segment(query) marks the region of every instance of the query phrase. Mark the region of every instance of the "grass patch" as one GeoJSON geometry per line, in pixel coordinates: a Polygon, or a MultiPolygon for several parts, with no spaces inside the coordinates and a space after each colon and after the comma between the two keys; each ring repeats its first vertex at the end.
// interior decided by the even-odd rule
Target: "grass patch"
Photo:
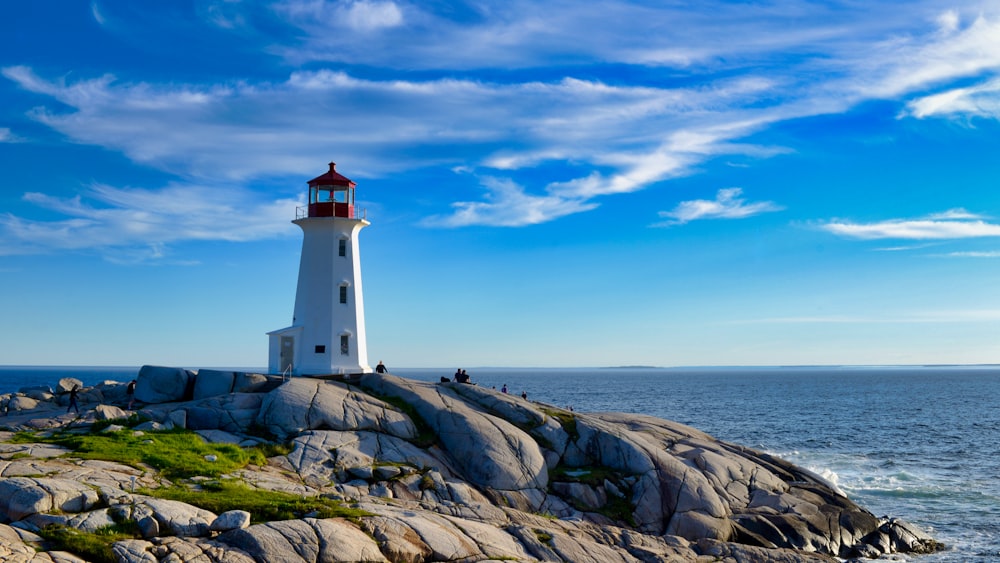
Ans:
{"type": "Polygon", "coordinates": [[[606,490],[607,500],[603,506],[595,509],[578,505],[573,499],[565,499],[572,504],[579,510],[596,512],[618,522],[623,522],[634,528],[635,522],[633,508],[628,499],[628,492],[630,488],[623,481],[621,473],[613,469],[603,466],[570,467],[559,465],[550,471],[550,482],[575,482],[585,484],[595,488],[603,485],[605,481],[612,483],[625,493],[625,497],[620,497],[606,490]]]}
{"type": "Polygon", "coordinates": [[[574,414],[567,411],[548,408],[541,408],[542,412],[551,417],[557,420],[573,441],[576,441],[579,437],[576,418],[574,414]]]}
{"type": "MultiPolygon", "coordinates": [[[[273,442],[265,442],[248,450],[252,452],[259,452],[265,459],[268,458],[278,456],[285,456],[292,452],[294,448],[290,442],[283,443],[273,442]]],[[[263,463],[254,462],[255,465],[263,465],[263,463]]]]}
{"type": "Polygon", "coordinates": [[[55,550],[71,552],[92,563],[117,563],[119,559],[113,554],[112,545],[118,541],[139,537],[136,527],[134,522],[123,522],[116,524],[102,527],[94,532],[86,532],[62,525],[53,525],[47,526],[38,532],[41,537],[55,545],[55,550]]]}
{"type": "Polygon", "coordinates": [[[146,464],[158,470],[166,477],[172,479],[198,476],[217,477],[241,468],[251,463],[262,465],[266,463],[266,455],[261,448],[244,449],[234,444],[209,444],[194,432],[184,430],[150,431],[136,437],[131,429],[110,433],[77,435],[60,433],[47,437],[27,433],[31,436],[16,435],[18,441],[51,443],[73,450],[70,456],[88,459],[97,459],[117,462],[136,467],[146,464]],[[215,456],[216,461],[208,461],[205,456],[215,456]]]}
{"type": "Polygon", "coordinates": [[[591,486],[596,486],[603,485],[604,481],[607,480],[616,484],[620,483],[622,477],[621,473],[605,466],[594,466],[570,467],[563,465],[559,465],[549,471],[550,481],[575,482],[582,483],[591,486]]]}
{"type": "Polygon", "coordinates": [[[419,490],[423,491],[428,490],[433,490],[435,487],[435,483],[432,477],[427,473],[426,473],[421,476],[418,486],[419,490]]]}
{"type": "Polygon", "coordinates": [[[409,417],[413,422],[417,430],[417,437],[411,442],[417,446],[425,449],[434,445],[437,441],[437,436],[430,425],[419,415],[414,407],[400,398],[392,396],[371,395],[395,407],[409,417]]]}
{"type": "Polygon", "coordinates": [[[91,426],[92,432],[99,432],[112,425],[120,425],[129,428],[133,428],[138,425],[151,419],[145,416],[141,416],[137,413],[134,413],[125,418],[112,419],[106,420],[95,420],[91,426]]]}
{"type": "Polygon", "coordinates": [[[203,483],[198,490],[182,486],[154,489],[142,489],[142,494],[172,500],[180,501],[218,514],[230,510],[244,510],[250,513],[252,523],[258,523],[279,520],[297,519],[302,517],[331,518],[338,517],[355,519],[372,514],[362,510],[348,507],[337,501],[320,497],[303,497],[283,492],[254,489],[237,480],[223,480],[203,483]]]}
{"type": "Polygon", "coordinates": [[[633,508],[630,502],[626,499],[609,494],[607,503],[596,511],[599,513],[613,520],[625,523],[634,528],[636,524],[635,522],[633,508]]]}
{"type": "Polygon", "coordinates": [[[547,532],[543,530],[539,529],[532,529],[536,537],[541,543],[549,543],[553,540],[553,536],[547,532]]]}

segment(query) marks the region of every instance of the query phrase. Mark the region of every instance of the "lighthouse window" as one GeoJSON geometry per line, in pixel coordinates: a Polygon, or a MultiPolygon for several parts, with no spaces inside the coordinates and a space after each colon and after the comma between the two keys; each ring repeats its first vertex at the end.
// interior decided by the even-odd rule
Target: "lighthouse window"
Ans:
{"type": "Polygon", "coordinates": [[[318,354],[324,354],[326,346],[324,345],[316,345],[315,348],[315,353],[318,354]]]}
{"type": "Polygon", "coordinates": [[[341,351],[341,355],[349,355],[349,335],[341,335],[340,339],[341,351]]]}
{"type": "Polygon", "coordinates": [[[340,298],[340,303],[342,304],[346,304],[347,302],[347,287],[345,286],[340,286],[340,294],[339,292],[340,298]]]}
{"type": "Polygon", "coordinates": [[[339,242],[339,256],[344,257],[346,256],[347,241],[344,239],[340,239],[339,242]]]}

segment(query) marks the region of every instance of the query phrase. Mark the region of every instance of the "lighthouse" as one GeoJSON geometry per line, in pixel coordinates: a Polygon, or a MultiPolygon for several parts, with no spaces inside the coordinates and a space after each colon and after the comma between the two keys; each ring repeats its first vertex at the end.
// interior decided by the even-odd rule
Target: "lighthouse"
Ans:
{"type": "Polygon", "coordinates": [[[292,325],[269,333],[269,371],[274,374],[309,375],[368,373],[373,369],[368,365],[358,235],[363,228],[369,225],[364,212],[355,207],[355,183],[336,171],[335,163],[330,162],[328,171],[308,182],[308,206],[297,209],[295,223],[303,230],[303,239],[292,325]]]}

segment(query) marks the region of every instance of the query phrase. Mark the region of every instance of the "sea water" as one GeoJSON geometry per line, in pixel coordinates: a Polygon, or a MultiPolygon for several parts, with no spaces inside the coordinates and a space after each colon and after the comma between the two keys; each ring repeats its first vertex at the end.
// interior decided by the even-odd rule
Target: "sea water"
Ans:
{"type": "MultiPolygon", "coordinates": [[[[651,415],[687,424],[721,439],[774,454],[826,477],[873,514],[898,517],[917,525],[950,548],[938,554],[894,559],[928,563],[979,562],[1000,563],[1000,408],[1000,366],[964,367],[915,367],[673,368],[543,369],[467,368],[474,384],[501,389],[505,384],[511,394],[527,393],[529,399],[584,412],[613,411],[651,415]]],[[[0,367],[0,394],[28,385],[55,384],[59,377],[76,377],[89,385],[108,379],[126,381],[134,377],[138,368],[34,368],[0,367]]],[[[395,375],[430,381],[453,375],[454,369],[392,369],[395,375]]]]}

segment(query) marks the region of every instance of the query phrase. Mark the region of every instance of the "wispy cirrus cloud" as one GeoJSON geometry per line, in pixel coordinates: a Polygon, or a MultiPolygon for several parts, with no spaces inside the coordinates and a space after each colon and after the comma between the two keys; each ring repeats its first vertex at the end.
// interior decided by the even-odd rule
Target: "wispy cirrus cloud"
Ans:
{"type": "Polygon", "coordinates": [[[990,259],[995,258],[1000,258],[1000,251],[957,251],[939,255],[939,256],[951,258],[986,258],[990,259]]]}
{"type": "Polygon", "coordinates": [[[692,221],[707,219],[741,219],[764,213],[780,211],[785,208],[771,201],[749,202],[742,197],[742,188],[724,188],[718,191],[715,200],[690,200],[679,203],[672,211],[659,211],[659,216],[667,220],[653,226],[672,226],[685,224],[692,221]]]}
{"type": "Polygon", "coordinates": [[[98,184],[70,199],[34,192],[25,193],[25,200],[49,211],[64,215],[66,219],[46,221],[25,219],[11,214],[0,215],[0,255],[28,254],[70,250],[94,250],[107,256],[132,261],[149,261],[163,258],[170,244],[194,240],[250,241],[294,234],[288,219],[302,202],[284,199],[265,201],[242,188],[177,184],[158,189],[121,188],[98,184]]]}
{"type": "Polygon", "coordinates": [[[821,229],[842,237],[864,240],[891,239],[916,240],[942,240],[1000,236],[1000,224],[990,223],[977,214],[973,214],[963,209],[954,209],[941,213],[933,214],[923,218],[911,219],[894,219],[865,223],[834,219],[818,226],[821,229]]]}
{"type": "Polygon", "coordinates": [[[452,204],[455,209],[453,214],[428,217],[421,222],[426,226],[445,227],[460,227],[474,225],[482,225],[506,227],[516,227],[541,223],[563,216],[590,210],[598,206],[581,199],[572,199],[550,195],[540,196],[533,196],[526,193],[523,187],[508,179],[484,178],[481,183],[489,190],[486,202],[457,202],[452,204]]]}
{"type": "Polygon", "coordinates": [[[1000,119],[1000,79],[995,79],[988,82],[974,86],[951,89],[938,93],[918,98],[907,103],[907,112],[917,118],[957,116],[970,116],[1000,119]]]}
{"type": "Polygon", "coordinates": [[[312,0],[284,0],[273,5],[271,8],[291,21],[309,27],[316,25],[331,30],[345,27],[350,30],[367,32],[397,27],[403,24],[404,20],[403,10],[398,3],[388,0],[351,0],[344,2],[328,2],[312,0]]]}
{"type": "MultiPolygon", "coordinates": [[[[278,29],[275,19],[300,31],[298,37],[274,36],[270,49],[292,64],[312,62],[310,70],[291,71],[286,80],[258,81],[235,79],[212,84],[127,81],[108,75],[87,79],[44,78],[27,66],[5,67],[2,74],[24,89],[61,103],[34,109],[29,115],[74,141],[119,151],[133,161],[203,183],[296,174],[335,153],[363,178],[431,166],[468,169],[482,196],[448,202],[437,224],[510,226],[538,223],[593,209],[605,197],[642,190],[696,171],[699,164],[722,155],[770,156],[786,149],[746,143],[749,136],[786,120],[841,112],[870,99],[904,100],[915,91],[923,97],[910,102],[915,117],[987,111],[998,95],[992,83],[1000,66],[999,15],[970,9],[942,11],[935,2],[915,1],[903,12],[894,4],[838,5],[708,2],[695,9],[684,6],[656,7],[623,1],[584,5],[570,0],[554,0],[542,18],[532,4],[522,1],[435,5],[376,0],[281,0],[263,8],[249,3],[207,2],[201,16],[213,28],[245,32],[260,17],[271,17],[256,32],[278,29]],[[514,179],[517,171],[553,163],[566,164],[564,175],[538,186],[514,179]],[[954,82],[969,90],[950,103],[921,109],[922,100],[956,90],[954,82]],[[522,210],[518,221],[500,201],[522,210]],[[316,69],[316,65],[333,61],[339,70],[316,69]],[[629,73],[603,71],[608,64],[629,73]],[[317,135],[317,131],[349,134],[317,135]]],[[[686,221],[700,211],[693,201],[690,207],[666,211],[668,221],[686,221]]],[[[830,222],[829,229],[863,234],[865,225],[830,222]]],[[[94,18],[108,22],[115,7],[93,4],[94,18]]],[[[728,202],[708,200],[722,214],[728,202]]]]}

